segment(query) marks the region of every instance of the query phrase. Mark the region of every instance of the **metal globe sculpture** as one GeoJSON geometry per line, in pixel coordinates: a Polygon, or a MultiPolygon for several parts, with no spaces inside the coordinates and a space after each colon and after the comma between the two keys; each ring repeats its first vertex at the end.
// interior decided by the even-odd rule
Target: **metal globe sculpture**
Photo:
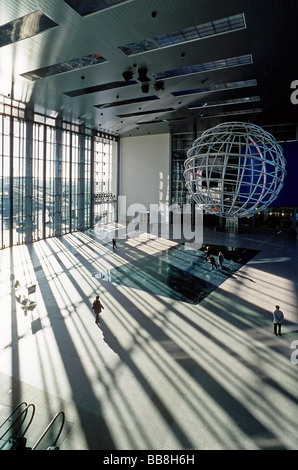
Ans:
{"type": "Polygon", "coordinates": [[[204,132],[201,137],[194,141],[193,146],[187,153],[184,175],[187,190],[196,202],[201,205],[206,212],[228,218],[250,217],[268,207],[276,198],[283,186],[286,173],[285,167],[286,163],[282,149],[273,136],[256,125],[243,122],[230,122],[220,124],[204,132]]]}

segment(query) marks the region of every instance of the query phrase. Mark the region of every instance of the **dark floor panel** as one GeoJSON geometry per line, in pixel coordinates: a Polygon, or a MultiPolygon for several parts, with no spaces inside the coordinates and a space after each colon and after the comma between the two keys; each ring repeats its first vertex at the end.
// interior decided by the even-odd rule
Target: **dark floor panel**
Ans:
{"type": "Polygon", "coordinates": [[[182,244],[170,248],[152,256],[147,256],[132,262],[95,275],[97,279],[145,291],[156,295],[160,295],[180,301],[197,304],[213,291],[229,277],[234,275],[238,270],[258,253],[258,251],[232,247],[216,246],[211,246],[211,254],[215,258],[217,265],[217,269],[211,270],[211,264],[205,260],[204,246],[201,250],[189,249],[186,245],[182,244]],[[225,258],[223,268],[220,270],[217,260],[219,250],[223,253],[225,258]]]}

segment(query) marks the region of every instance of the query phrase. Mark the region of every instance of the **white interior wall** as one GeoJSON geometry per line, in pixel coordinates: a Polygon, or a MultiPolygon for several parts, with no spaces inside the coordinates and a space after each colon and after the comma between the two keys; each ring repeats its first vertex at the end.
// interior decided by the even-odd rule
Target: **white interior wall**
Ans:
{"type": "Polygon", "coordinates": [[[129,211],[129,207],[134,204],[140,204],[148,211],[150,211],[150,205],[155,204],[159,206],[162,204],[169,205],[170,158],[170,154],[171,134],[161,134],[136,137],[126,137],[120,139],[120,196],[126,196],[127,219],[130,218],[129,211]]]}

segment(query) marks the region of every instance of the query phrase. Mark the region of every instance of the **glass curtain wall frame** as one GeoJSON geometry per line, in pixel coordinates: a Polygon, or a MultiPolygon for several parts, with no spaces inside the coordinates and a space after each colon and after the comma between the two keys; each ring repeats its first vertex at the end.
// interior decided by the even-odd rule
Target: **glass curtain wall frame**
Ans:
{"type": "Polygon", "coordinates": [[[12,241],[12,245],[23,244],[25,240],[28,220],[31,222],[30,217],[31,191],[30,170],[27,165],[26,152],[26,122],[12,117],[12,141],[13,154],[12,177],[12,233],[13,237],[12,241]]]}
{"type": "Polygon", "coordinates": [[[32,130],[33,134],[32,135],[32,213],[33,217],[32,224],[33,222],[32,231],[32,241],[36,241],[43,238],[45,236],[44,225],[44,172],[45,166],[44,162],[45,152],[44,146],[45,138],[45,126],[37,123],[33,123],[32,130]]]}
{"type": "Polygon", "coordinates": [[[182,208],[184,204],[189,204],[191,200],[187,190],[185,186],[185,180],[183,175],[184,169],[184,162],[187,157],[187,152],[191,147],[195,138],[195,133],[185,133],[183,134],[172,134],[172,148],[171,171],[171,204],[178,204],[182,208]]]}
{"type": "Polygon", "coordinates": [[[92,199],[93,176],[91,172],[93,167],[93,136],[60,127],[47,124],[41,120],[26,120],[21,118],[0,113],[0,249],[14,245],[33,242],[44,238],[56,236],[72,231],[90,228],[93,224],[92,199]]]}
{"type": "Polygon", "coordinates": [[[6,115],[0,115],[0,192],[1,196],[0,205],[1,209],[0,218],[0,244],[1,249],[10,246],[11,212],[11,192],[12,184],[11,182],[12,178],[10,177],[12,165],[11,164],[11,141],[10,137],[11,131],[11,118],[6,115]]]}
{"type": "Polygon", "coordinates": [[[67,129],[55,128],[57,129],[47,127],[46,148],[46,169],[45,173],[46,189],[46,223],[45,221],[46,232],[45,237],[58,236],[71,232],[80,230],[84,230],[91,227],[91,147],[90,136],[82,134],[67,129]]]}
{"type": "Polygon", "coordinates": [[[118,142],[116,138],[108,135],[103,136],[83,127],[27,112],[22,104],[11,102],[7,104],[0,101],[0,249],[15,245],[37,241],[41,239],[62,235],[72,231],[83,230],[93,227],[95,221],[101,220],[101,224],[115,222],[117,217],[117,206],[115,193],[117,186],[117,168],[118,142]],[[101,197],[100,204],[97,196],[101,197]]]}
{"type": "Polygon", "coordinates": [[[91,173],[92,163],[92,149],[93,149],[91,136],[84,136],[84,155],[83,178],[83,182],[82,186],[83,192],[83,219],[82,223],[84,228],[88,228],[93,225],[92,214],[93,213],[92,208],[92,193],[91,195],[92,187],[92,177],[91,173]]]}
{"type": "Polygon", "coordinates": [[[72,133],[71,140],[71,185],[70,183],[71,191],[70,199],[71,215],[71,231],[75,231],[79,230],[79,209],[78,204],[79,198],[78,200],[79,181],[78,183],[79,175],[79,170],[78,166],[79,158],[79,138],[77,134],[72,133]]]}
{"type": "Polygon", "coordinates": [[[94,225],[103,225],[115,222],[117,217],[117,206],[116,197],[113,191],[113,148],[112,141],[108,139],[97,137],[95,137],[94,144],[94,225]]]}
{"type": "Polygon", "coordinates": [[[45,160],[44,189],[44,208],[43,215],[46,219],[45,228],[45,238],[52,237],[56,235],[57,228],[56,223],[57,214],[56,211],[57,204],[55,204],[55,198],[60,196],[57,194],[56,179],[57,175],[56,174],[57,165],[56,160],[56,129],[51,127],[46,126],[45,131],[45,160]]]}
{"type": "Polygon", "coordinates": [[[67,233],[71,231],[71,213],[70,209],[71,191],[71,168],[70,164],[71,160],[71,133],[69,130],[64,130],[62,133],[61,151],[62,149],[61,175],[61,234],[67,233]]]}
{"type": "Polygon", "coordinates": [[[74,133],[68,130],[62,130],[62,137],[61,186],[61,233],[64,234],[71,231],[84,230],[90,228],[92,224],[91,211],[91,179],[92,137],[87,135],[74,133]]]}

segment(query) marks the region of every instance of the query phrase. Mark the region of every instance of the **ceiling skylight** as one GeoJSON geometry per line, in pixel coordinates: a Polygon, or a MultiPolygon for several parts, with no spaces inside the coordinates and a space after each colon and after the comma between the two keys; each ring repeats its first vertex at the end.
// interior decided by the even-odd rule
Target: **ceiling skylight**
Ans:
{"type": "Polygon", "coordinates": [[[132,117],[149,114],[160,113],[172,111],[177,111],[173,108],[164,108],[162,109],[156,109],[147,111],[143,111],[132,113],[119,114],[118,117],[124,118],[125,117],[132,117]]]}
{"type": "Polygon", "coordinates": [[[220,91],[228,90],[253,86],[257,86],[257,82],[254,78],[250,80],[246,80],[227,83],[223,84],[218,84],[194,89],[184,90],[175,92],[171,92],[173,96],[184,96],[197,94],[204,93],[220,91]]]}
{"type": "Polygon", "coordinates": [[[91,87],[82,88],[70,91],[64,92],[67,96],[74,97],[105,91],[112,89],[124,87],[134,85],[138,83],[137,81],[132,80],[128,82],[124,81],[118,81],[110,82],[98,85],[90,86],[91,87]]]}
{"type": "Polygon", "coordinates": [[[199,115],[200,119],[205,119],[217,117],[221,117],[225,116],[236,115],[249,114],[258,113],[262,112],[262,108],[255,108],[253,109],[236,110],[234,111],[224,112],[216,114],[204,115],[199,115]]]}
{"type": "Polygon", "coordinates": [[[260,101],[260,97],[258,96],[253,96],[249,97],[244,97],[233,99],[221,100],[217,101],[194,104],[188,106],[189,109],[195,109],[211,107],[222,106],[227,105],[240,104],[250,102],[255,102],[260,101]]]}
{"type": "Polygon", "coordinates": [[[0,47],[25,39],[32,37],[38,34],[54,27],[59,26],[55,22],[45,15],[40,11],[36,11],[31,13],[5,24],[0,27],[0,47]]]}
{"type": "Polygon", "coordinates": [[[172,78],[180,76],[213,71],[237,66],[241,66],[249,64],[253,62],[251,54],[247,54],[231,58],[218,60],[196,65],[183,67],[183,68],[171,70],[163,72],[156,74],[152,74],[156,80],[172,78]]]}
{"type": "Polygon", "coordinates": [[[128,56],[146,52],[158,49],[177,45],[202,39],[219,35],[246,28],[244,15],[243,13],[203,24],[194,26],[174,32],[168,34],[160,35],[150,39],[146,39],[139,42],[130,43],[120,47],[118,48],[128,56]]]}
{"type": "Polygon", "coordinates": [[[178,121],[186,120],[188,118],[184,117],[179,117],[177,118],[168,118],[156,120],[147,121],[137,122],[137,125],[156,124],[159,123],[168,123],[178,121]]]}
{"type": "Polygon", "coordinates": [[[77,0],[63,0],[80,15],[83,17],[93,13],[112,7],[116,6],[120,4],[128,2],[132,0],[83,0],[85,1],[77,0]]]}
{"type": "Polygon", "coordinates": [[[125,100],[119,101],[110,102],[97,105],[95,105],[96,108],[103,109],[119,106],[132,104],[149,101],[157,100],[160,98],[157,96],[154,95],[145,97],[138,98],[125,100]]]}
{"type": "Polygon", "coordinates": [[[91,54],[84,57],[79,58],[45,67],[21,74],[25,78],[32,80],[32,81],[50,76],[57,75],[63,73],[72,71],[80,69],[101,63],[106,62],[106,59],[96,52],[95,54],[91,54]]]}

